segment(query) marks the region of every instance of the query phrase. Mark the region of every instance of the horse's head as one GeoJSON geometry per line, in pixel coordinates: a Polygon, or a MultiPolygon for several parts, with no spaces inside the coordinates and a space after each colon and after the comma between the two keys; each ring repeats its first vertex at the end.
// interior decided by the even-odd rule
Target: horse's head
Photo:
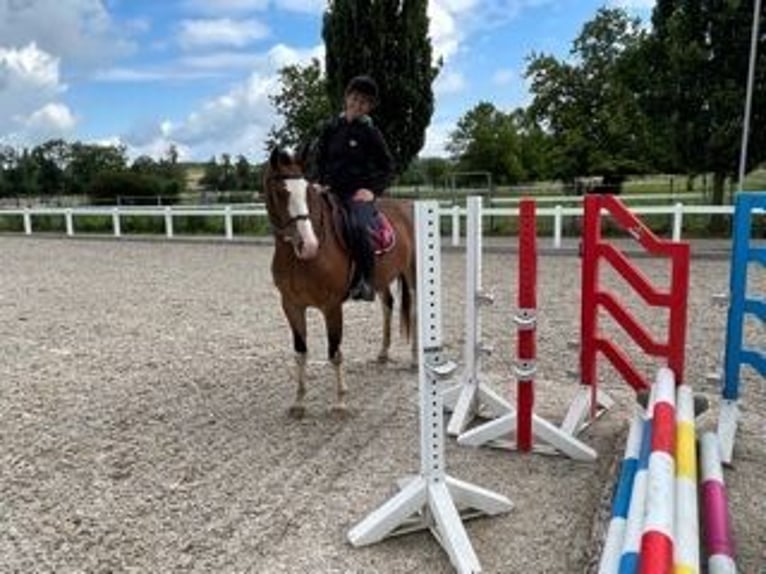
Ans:
{"type": "Polygon", "coordinates": [[[263,181],[264,192],[269,217],[277,238],[291,243],[297,257],[301,259],[311,259],[316,256],[319,245],[311,221],[309,207],[309,185],[303,174],[303,163],[288,152],[275,148],[272,152],[264,172],[263,181]]]}

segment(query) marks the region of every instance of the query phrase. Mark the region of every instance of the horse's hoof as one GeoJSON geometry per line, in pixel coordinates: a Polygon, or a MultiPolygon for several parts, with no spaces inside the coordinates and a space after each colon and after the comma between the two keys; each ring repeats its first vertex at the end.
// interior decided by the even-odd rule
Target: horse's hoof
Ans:
{"type": "Polygon", "coordinates": [[[333,418],[340,420],[347,420],[350,416],[349,410],[348,410],[347,406],[343,405],[336,405],[331,408],[330,412],[333,418]]]}
{"type": "Polygon", "coordinates": [[[289,408],[288,413],[291,418],[299,420],[303,418],[306,414],[306,410],[305,406],[301,405],[293,405],[289,408]]]}
{"type": "Polygon", "coordinates": [[[389,357],[388,353],[382,352],[378,354],[377,359],[377,363],[380,364],[385,364],[389,362],[389,357]]]}

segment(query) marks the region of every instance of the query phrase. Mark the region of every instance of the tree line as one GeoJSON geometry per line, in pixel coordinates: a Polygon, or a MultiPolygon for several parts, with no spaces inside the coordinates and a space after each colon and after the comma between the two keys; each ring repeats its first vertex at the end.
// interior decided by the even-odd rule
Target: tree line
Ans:
{"type": "Polygon", "coordinates": [[[16,149],[10,146],[0,146],[0,197],[48,197],[69,195],[86,196],[94,203],[113,203],[120,198],[130,199],[157,197],[175,198],[186,189],[186,172],[178,160],[178,153],[173,145],[159,161],[143,154],[129,163],[125,147],[121,145],[106,145],[77,142],[67,142],[61,139],[53,139],[31,148],[16,149]]]}
{"type": "MultiPolygon", "coordinates": [[[[602,8],[583,26],[565,59],[542,53],[529,54],[525,72],[532,98],[528,106],[504,111],[491,102],[479,102],[462,116],[447,141],[448,158],[418,158],[433,111],[433,84],[443,64],[433,60],[428,30],[427,0],[332,0],[324,13],[322,34],[325,44],[325,66],[315,59],[306,65],[287,66],[280,71],[281,89],[270,100],[283,121],[271,129],[264,146],[287,145],[297,148],[315,138],[322,121],[341,110],[344,86],[352,76],[363,73],[373,75],[380,85],[381,103],[372,116],[389,141],[401,182],[438,181],[454,171],[485,172],[498,184],[513,184],[539,180],[559,180],[569,184],[581,177],[599,177],[616,191],[627,176],[652,173],[713,174],[713,202],[724,203],[725,181],[737,174],[754,0],[657,0],[649,28],[620,8],[602,8]]],[[[100,200],[122,196],[180,194],[186,187],[186,172],[173,146],[159,161],[143,155],[129,164],[124,147],[53,140],[31,149],[0,148],[0,195],[84,194],[100,200]]],[[[223,155],[204,164],[201,186],[216,190],[252,189],[258,186],[259,166],[250,165],[244,156],[223,155]]],[[[766,79],[765,34],[760,35],[747,170],[766,161],[766,79]]]]}
{"type": "MultiPolygon", "coordinates": [[[[652,13],[650,29],[620,8],[600,8],[573,41],[569,55],[562,59],[543,53],[529,54],[525,72],[532,98],[527,107],[501,111],[491,102],[479,102],[461,117],[446,143],[449,159],[417,158],[433,108],[431,85],[441,65],[432,66],[425,17],[426,2],[333,1],[324,16],[325,74],[317,59],[304,66],[289,66],[281,70],[282,91],[271,100],[284,122],[272,130],[266,146],[289,145],[297,147],[315,134],[318,121],[340,108],[343,82],[355,73],[370,73],[381,82],[383,106],[373,116],[393,148],[402,180],[413,181],[454,171],[487,171],[498,184],[511,184],[540,180],[559,180],[570,184],[580,177],[598,177],[616,192],[627,176],[656,173],[713,175],[713,203],[723,203],[726,180],[736,176],[738,169],[754,1],[682,0],[658,0],[652,13]],[[361,28],[365,31],[363,44],[354,39],[361,28]]],[[[747,170],[766,161],[766,55],[757,62],[747,170]]],[[[766,35],[759,35],[759,52],[764,53],[766,35]]],[[[761,14],[761,31],[766,30],[761,14]]]]}

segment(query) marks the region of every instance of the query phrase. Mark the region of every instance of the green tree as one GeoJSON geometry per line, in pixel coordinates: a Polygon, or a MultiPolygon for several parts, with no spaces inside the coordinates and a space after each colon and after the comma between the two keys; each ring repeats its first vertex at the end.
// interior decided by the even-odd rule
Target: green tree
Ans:
{"type": "Polygon", "coordinates": [[[266,148],[268,152],[275,146],[286,146],[295,148],[315,137],[318,124],[332,113],[333,109],[328,98],[326,82],[318,59],[314,58],[308,66],[292,65],[280,69],[281,92],[268,98],[284,121],[280,128],[272,127],[266,143],[266,148]]]}
{"type": "Polygon", "coordinates": [[[154,202],[158,196],[167,196],[166,181],[156,175],[135,172],[131,170],[122,170],[120,171],[101,171],[95,175],[88,185],[87,192],[89,199],[94,203],[119,203],[124,198],[130,198],[130,202],[135,202],[139,197],[154,202]]]}
{"type": "Polygon", "coordinates": [[[39,172],[39,168],[37,163],[28,148],[24,148],[21,153],[16,155],[14,165],[5,171],[6,183],[10,191],[10,195],[21,196],[40,195],[40,189],[38,180],[39,172]]]}
{"type": "Polygon", "coordinates": [[[235,165],[235,171],[236,189],[241,190],[246,190],[253,189],[253,183],[254,185],[252,170],[249,162],[245,156],[240,154],[237,158],[235,165]]]}
{"type": "Polygon", "coordinates": [[[487,171],[491,173],[494,180],[503,183],[515,183],[525,178],[525,174],[520,155],[520,142],[514,117],[499,110],[491,103],[481,102],[468,112],[458,121],[457,128],[450,134],[447,149],[458,162],[460,170],[475,171],[487,171]]]}
{"type": "Polygon", "coordinates": [[[36,146],[32,151],[32,157],[37,166],[38,185],[42,194],[49,195],[55,195],[67,193],[65,172],[70,160],[70,147],[63,139],[53,139],[36,146]]]}
{"type": "Polygon", "coordinates": [[[73,194],[86,194],[91,184],[99,173],[106,172],[117,172],[125,170],[127,165],[125,146],[108,146],[76,142],[71,145],[71,158],[66,170],[67,178],[67,187],[73,194]]]}
{"type": "Polygon", "coordinates": [[[586,23],[571,50],[572,62],[561,62],[549,55],[532,54],[526,74],[532,81],[531,91],[534,97],[529,110],[536,122],[550,133],[552,138],[551,164],[555,166],[554,176],[567,180],[586,175],[603,175],[605,181],[618,185],[626,175],[650,170],[651,127],[639,104],[635,91],[635,77],[642,77],[642,59],[635,57],[646,37],[638,20],[629,18],[623,9],[598,9],[594,19],[586,23]]]}
{"type": "Polygon", "coordinates": [[[376,123],[386,137],[399,173],[403,173],[424,145],[426,129],[433,115],[433,95],[432,84],[438,72],[432,61],[432,48],[428,33],[427,0],[404,0],[393,2],[386,0],[331,0],[324,15],[322,35],[325,42],[328,96],[333,105],[340,108],[345,87],[351,78],[360,74],[370,74],[379,83],[381,102],[373,114],[376,123]]]}
{"type": "Polygon", "coordinates": [[[219,190],[222,177],[222,167],[219,165],[215,156],[213,156],[205,165],[203,175],[199,182],[205,189],[212,190],[219,190]]]}
{"type": "MultiPolygon", "coordinates": [[[[663,0],[658,3],[653,12],[652,50],[656,61],[651,71],[659,80],[647,101],[650,115],[658,122],[665,119],[677,164],[689,174],[713,172],[713,203],[724,203],[726,178],[734,178],[738,171],[742,132],[754,2],[750,0],[663,0]]],[[[747,170],[766,160],[766,117],[758,103],[766,101],[766,59],[762,56],[766,47],[766,17],[762,12],[760,20],[759,58],[757,62],[747,170]]],[[[721,227],[722,218],[713,218],[712,227],[721,227]]]]}

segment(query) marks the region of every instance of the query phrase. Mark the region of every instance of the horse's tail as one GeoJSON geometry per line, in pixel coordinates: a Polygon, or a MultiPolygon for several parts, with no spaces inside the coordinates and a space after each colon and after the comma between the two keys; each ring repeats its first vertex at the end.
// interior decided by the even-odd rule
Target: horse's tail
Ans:
{"type": "Polygon", "coordinates": [[[407,275],[403,274],[399,276],[399,283],[401,294],[400,317],[400,332],[403,338],[409,341],[412,336],[413,303],[412,290],[415,286],[409,285],[407,275]]]}

